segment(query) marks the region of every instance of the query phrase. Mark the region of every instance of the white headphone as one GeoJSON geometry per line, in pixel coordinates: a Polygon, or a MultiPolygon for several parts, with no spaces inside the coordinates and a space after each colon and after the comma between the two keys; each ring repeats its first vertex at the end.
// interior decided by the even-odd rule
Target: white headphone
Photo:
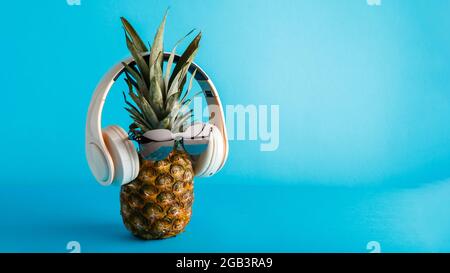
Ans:
{"type": "MultiPolygon", "coordinates": [[[[122,185],[132,181],[138,176],[139,170],[139,158],[135,147],[129,138],[125,130],[116,125],[109,126],[102,130],[101,123],[102,110],[106,97],[114,83],[124,70],[123,63],[130,64],[134,62],[134,58],[130,57],[116,64],[102,79],[96,88],[91,101],[88,112],[86,126],[86,154],[88,163],[91,171],[99,183],[105,186],[113,184],[122,185]]],[[[196,70],[195,79],[199,84],[205,96],[209,112],[209,121],[213,126],[207,148],[200,156],[193,161],[195,176],[212,176],[222,168],[226,161],[228,154],[228,142],[222,105],[216,89],[210,79],[203,70],[194,63],[192,63],[189,69],[190,72],[196,70]]],[[[165,52],[164,57],[165,61],[169,59],[170,53],[165,52]]],[[[175,55],[174,62],[178,61],[179,56],[175,55]]]]}

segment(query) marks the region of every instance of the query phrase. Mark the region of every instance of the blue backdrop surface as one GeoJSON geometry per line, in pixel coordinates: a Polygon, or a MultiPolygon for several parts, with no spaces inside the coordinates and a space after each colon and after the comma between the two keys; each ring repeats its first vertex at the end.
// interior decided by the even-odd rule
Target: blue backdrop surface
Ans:
{"type": "MultiPolygon", "coordinates": [[[[450,217],[448,213],[450,188],[450,69],[449,0],[420,1],[382,0],[379,6],[369,6],[366,0],[294,0],[160,1],[152,0],[104,1],[80,0],[80,5],[70,5],[64,0],[47,1],[10,1],[3,3],[0,11],[2,66],[1,71],[2,99],[0,132],[3,136],[1,161],[2,171],[0,198],[2,217],[0,221],[0,251],[49,251],[64,252],[67,241],[79,241],[83,251],[130,251],[157,252],[190,251],[205,252],[324,251],[365,252],[368,241],[378,241],[383,251],[450,251],[450,217]],[[279,148],[271,152],[260,151],[261,140],[231,140],[229,160],[223,170],[211,179],[196,179],[194,216],[185,233],[172,239],[153,242],[135,240],[120,223],[118,187],[104,188],[96,184],[85,161],[84,144],[85,117],[93,89],[110,66],[128,55],[119,17],[126,16],[146,40],[151,40],[165,10],[170,6],[164,47],[169,51],[177,40],[194,27],[204,32],[197,61],[213,79],[225,105],[279,105],[279,148]]],[[[130,120],[124,111],[120,83],[109,96],[102,123],[126,126],[130,120]]]]}

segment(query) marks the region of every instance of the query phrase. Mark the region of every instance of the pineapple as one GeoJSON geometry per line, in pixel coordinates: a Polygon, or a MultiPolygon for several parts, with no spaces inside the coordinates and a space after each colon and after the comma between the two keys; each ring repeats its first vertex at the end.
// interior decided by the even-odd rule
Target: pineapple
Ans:
{"type": "Polygon", "coordinates": [[[174,150],[166,159],[154,162],[146,160],[142,161],[138,178],[128,184],[122,186],[120,197],[122,218],[125,225],[134,235],[144,239],[155,239],[172,237],[183,231],[187,224],[189,223],[192,211],[193,197],[193,170],[189,157],[185,152],[174,150]]]}
{"type": "MultiPolygon", "coordinates": [[[[125,78],[128,88],[128,96],[133,102],[128,101],[124,92],[126,108],[133,121],[129,132],[130,138],[138,142],[142,141],[142,136],[146,131],[154,129],[167,129],[177,133],[187,127],[192,119],[192,111],[187,107],[192,98],[188,98],[195,72],[191,75],[188,88],[184,90],[187,79],[187,71],[197,52],[201,36],[201,32],[193,39],[172,70],[175,51],[178,44],[193,31],[189,32],[184,38],[177,42],[171,53],[163,74],[163,36],[167,12],[156,33],[150,52],[135,30],[125,18],[121,18],[125,33],[127,46],[135,61],[132,65],[125,64],[125,78]]],[[[193,198],[193,182],[194,172],[190,156],[175,142],[174,149],[167,158],[159,161],[151,161],[140,158],[140,169],[138,177],[131,182],[121,187],[120,196],[122,218],[126,228],[136,236],[143,239],[158,239],[171,237],[183,232],[191,217],[193,198]]]]}

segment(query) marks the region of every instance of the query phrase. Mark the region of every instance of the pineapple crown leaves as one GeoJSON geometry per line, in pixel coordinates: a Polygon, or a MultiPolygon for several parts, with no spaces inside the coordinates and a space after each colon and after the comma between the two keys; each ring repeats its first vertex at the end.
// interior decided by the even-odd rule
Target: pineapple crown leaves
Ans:
{"type": "Polygon", "coordinates": [[[125,72],[125,79],[128,89],[128,96],[132,101],[127,100],[127,94],[123,93],[126,106],[125,108],[128,112],[133,120],[133,122],[130,126],[130,135],[137,136],[142,135],[145,131],[162,128],[174,131],[180,131],[192,117],[192,111],[183,110],[191,100],[187,98],[192,88],[192,82],[195,75],[195,71],[191,76],[187,90],[183,93],[184,87],[186,83],[188,75],[188,70],[196,55],[201,37],[200,31],[187,47],[175,65],[176,66],[172,69],[177,46],[196,29],[192,30],[177,42],[173,48],[169,57],[165,70],[163,65],[164,57],[163,41],[164,31],[167,15],[167,10],[159,26],[156,33],[152,44],[149,50],[132,25],[123,16],[121,19],[125,34],[126,45],[136,63],[129,64],[123,63],[125,72]]]}

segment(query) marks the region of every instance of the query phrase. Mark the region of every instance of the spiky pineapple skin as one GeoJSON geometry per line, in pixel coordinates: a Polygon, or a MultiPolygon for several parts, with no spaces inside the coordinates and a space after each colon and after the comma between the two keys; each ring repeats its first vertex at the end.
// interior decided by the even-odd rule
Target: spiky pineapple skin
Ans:
{"type": "Polygon", "coordinates": [[[192,206],[194,198],[193,191],[193,180],[194,174],[192,164],[188,154],[183,151],[178,150],[174,150],[166,159],[154,162],[141,159],[140,169],[138,177],[131,182],[121,187],[120,198],[122,219],[126,228],[136,236],[142,239],[161,239],[171,237],[183,232],[190,220],[192,212],[192,206]]]}

